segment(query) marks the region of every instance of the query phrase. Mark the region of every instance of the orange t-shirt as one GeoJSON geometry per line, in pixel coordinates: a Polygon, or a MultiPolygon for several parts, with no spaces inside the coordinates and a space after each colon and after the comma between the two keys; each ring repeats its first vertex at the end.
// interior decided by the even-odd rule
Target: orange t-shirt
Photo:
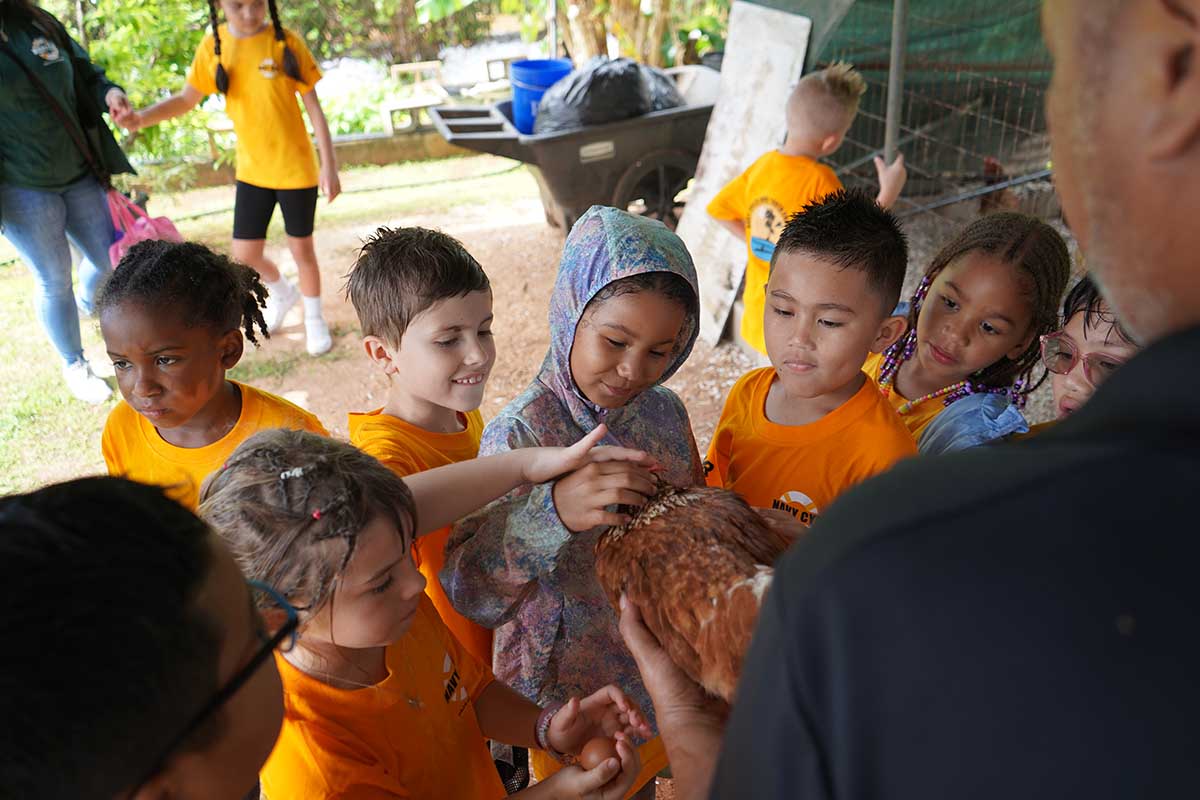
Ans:
{"type": "MultiPolygon", "coordinates": [[[[899,417],[915,439],[919,441],[921,435],[934,418],[946,408],[943,398],[933,398],[922,401],[915,406],[907,413],[899,417]]],[[[883,360],[882,354],[872,354],[864,364],[863,369],[878,387],[883,360]]],[[[898,392],[893,384],[889,393],[888,398],[892,407],[897,409],[908,400],[898,392]]]]}
{"type": "MultiPolygon", "coordinates": [[[[304,189],[317,186],[319,175],[312,141],[305,126],[296,96],[309,93],[322,76],[320,70],[302,38],[290,30],[285,31],[286,43],[298,62],[300,81],[287,76],[283,70],[284,44],[276,40],[271,25],[250,37],[235,37],[223,23],[218,29],[222,46],[221,62],[229,79],[229,90],[225,98],[225,110],[233,124],[236,137],[236,180],[264,188],[279,190],[304,189]]],[[[187,76],[187,83],[204,95],[217,94],[215,40],[210,32],[199,44],[187,76]]]]}
{"type": "Polygon", "coordinates": [[[102,436],[102,452],[110,474],[168,488],[168,495],[193,511],[198,504],[200,486],[208,475],[222,466],[239,444],[260,430],[278,428],[305,430],[328,437],[328,433],[315,415],[275,395],[232,380],[241,394],[241,411],[235,426],[217,442],[198,448],[179,447],[166,442],[151,423],[123,400],[109,413],[102,436]]]}
{"type": "Polygon", "coordinates": [[[861,389],[846,402],[816,422],[796,427],[772,423],[765,414],[766,397],[777,373],[770,367],[747,372],[732,388],[717,425],[705,463],[707,484],[734,490],[753,506],[786,510],[808,525],[839,495],[856,484],[891,467],[898,460],[917,453],[914,440],[872,381],[865,380],[861,389]]]}
{"type": "MultiPolygon", "coordinates": [[[[402,478],[415,473],[476,458],[478,454],[483,427],[482,419],[478,410],[459,417],[465,424],[464,430],[456,433],[436,433],[425,430],[394,416],[384,414],[380,409],[367,413],[352,413],[348,415],[351,444],[378,460],[402,478]]],[[[450,526],[419,537],[414,544],[414,558],[420,571],[427,579],[426,592],[446,625],[470,653],[485,664],[492,664],[492,632],[461,615],[454,609],[439,580],[439,573],[444,563],[445,546],[451,532],[450,526]]]]}
{"type": "Polygon", "coordinates": [[[804,207],[842,188],[842,184],[831,168],[806,156],[789,156],[774,150],[763,155],[715,196],[706,209],[708,214],[717,219],[739,220],[745,224],[748,253],[743,297],[744,313],[741,329],[743,339],[761,353],[766,354],[763,330],[765,303],[765,285],[768,279],[771,254],[788,217],[804,207]]]}
{"type": "Polygon", "coordinates": [[[428,598],[422,598],[409,632],[386,650],[388,676],[377,685],[351,690],[333,687],[297,669],[276,652],[284,693],[284,720],[280,736],[260,775],[263,793],[271,800],[361,800],[398,797],[497,800],[506,796],[477,719],[474,704],[494,679],[490,669],[473,658],[447,630],[428,598]]]}

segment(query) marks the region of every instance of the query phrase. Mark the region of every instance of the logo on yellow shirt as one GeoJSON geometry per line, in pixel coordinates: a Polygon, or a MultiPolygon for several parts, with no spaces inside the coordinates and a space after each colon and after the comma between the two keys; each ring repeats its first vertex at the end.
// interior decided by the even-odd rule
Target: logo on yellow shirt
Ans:
{"type": "Polygon", "coordinates": [[[813,500],[801,491],[792,490],[785,493],[778,499],[772,501],[772,509],[787,511],[805,525],[811,525],[820,512],[813,500]]]}
{"type": "Polygon", "coordinates": [[[259,65],[258,69],[263,78],[270,79],[274,79],[278,73],[278,66],[273,58],[267,56],[259,65]]]}
{"type": "Polygon", "coordinates": [[[752,255],[764,261],[769,261],[773,253],[775,243],[781,234],[786,223],[786,214],[781,204],[769,197],[764,196],[755,200],[750,204],[748,216],[752,255]]]}
{"type": "Polygon", "coordinates": [[[460,675],[448,653],[444,656],[443,673],[444,699],[446,703],[455,702],[462,702],[467,700],[467,692],[461,681],[460,675]]]}

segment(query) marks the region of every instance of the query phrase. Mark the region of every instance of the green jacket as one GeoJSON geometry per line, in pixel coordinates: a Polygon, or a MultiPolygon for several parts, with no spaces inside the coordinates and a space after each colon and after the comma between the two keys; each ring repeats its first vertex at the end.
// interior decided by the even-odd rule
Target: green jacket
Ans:
{"type": "MultiPolygon", "coordinates": [[[[103,119],[106,93],[118,86],[108,79],[103,69],[93,64],[84,49],[70,37],[62,24],[47,14],[44,19],[22,19],[9,13],[4,25],[10,49],[36,74],[72,120],[83,131],[94,155],[108,174],[130,173],[134,171],[103,119]]],[[[22,69],[5,53],[0,52],[0,184],[59,191],[90,173],[87,163],[60,119],[22,69]]]]}

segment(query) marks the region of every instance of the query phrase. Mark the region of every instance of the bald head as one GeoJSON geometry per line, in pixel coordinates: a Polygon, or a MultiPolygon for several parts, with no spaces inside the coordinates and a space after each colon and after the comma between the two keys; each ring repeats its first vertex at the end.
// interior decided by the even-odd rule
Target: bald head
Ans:
{"type": "Polygon", "coordinates": [[[1145,342],[1200,324],[1200,272],[1195,265],[1200,239],[1200,123],[1200,0],[1048,0],[1044,6],[1045,37],[1056,64],[1047,106],[1056,180],[1067,218],[1106,297],[1136,337],[1145,342]]]}

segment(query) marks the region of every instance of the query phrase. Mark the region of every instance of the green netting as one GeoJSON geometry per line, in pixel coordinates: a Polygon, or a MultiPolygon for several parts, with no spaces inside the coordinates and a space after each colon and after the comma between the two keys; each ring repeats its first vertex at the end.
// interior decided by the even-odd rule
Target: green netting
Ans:
{"type": "MultiPolygon", "coordinates": [[[[906,195],[938,195],[1005,176],[1014,176],[1044,168],[1047,156],[1045,140],[1044,95],[1049,81],[1051,61],[1040,36],[1040,0],[909,0],[904,104],[900,121],[902,149],[909,163],[910,182],[906,195]]],[[[810,71],[836,60],[851,61],[864,75],[870,85],[855,123],[833,160],[847,184],[875,182],[870,158],[883,145],[887,79],[890,61],[893,3],[889,0],[760,0],[759,4],[810,17],[814,22],[806,61],[810,71]]]]}
{"type": "MultiPolygon", "coordinates": [[[[993,0],[909,0],[908,69],[914,83],[939,79],[940,72],[971,69],[1002,74],[1018,80],[1041,82],[1048,80],[1049,58],[1040,35],[1040,0],[1014,0],[1006,3],[993,0]]],[[[852,60],[860,69],[886,71],[890,46],[893,3],[889,0],[752,0],[756,4],[806,16],[814,21],[807,58],[808,67],[831,60],[833,54],[852,60]]]]}

